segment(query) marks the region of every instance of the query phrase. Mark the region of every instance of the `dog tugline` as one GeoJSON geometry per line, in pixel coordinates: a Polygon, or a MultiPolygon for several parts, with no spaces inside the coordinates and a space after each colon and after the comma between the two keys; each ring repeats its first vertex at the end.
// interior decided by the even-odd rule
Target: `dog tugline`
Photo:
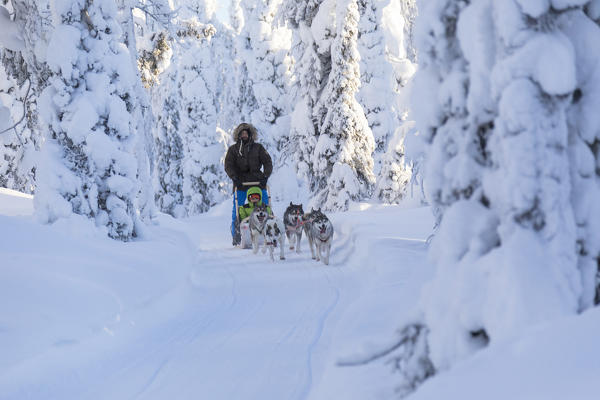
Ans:
{"type": "Polygon", "coordinates": [[[251,214],[256,204],[267,206],[268,214],[272,214],[269,207],[269,196],[267,188],[267,181],[271,174],[273,169],[271,157],[262,145],[257,142],[258,132],[252,124],[242,123],[236,127],[233,133],[234,144],[229,147],[225,159],[225,171],[232,180],[234,193],[231,228],[232,244],[237,247],[241,242],[240,222],[251,214]],[[259,196],[250,198],[250,188],[259,196]],[[248,199],[248,204],[244,204],[248,199]]]}

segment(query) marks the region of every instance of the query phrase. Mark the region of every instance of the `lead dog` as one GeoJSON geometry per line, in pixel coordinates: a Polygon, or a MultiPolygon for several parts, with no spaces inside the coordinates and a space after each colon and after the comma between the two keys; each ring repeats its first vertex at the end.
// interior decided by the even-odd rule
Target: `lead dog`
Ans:
{"type": "Polygon", "coordinates": [[[320,209],[312,211],[304,216],[304,229],[309,242],[312,258],[319,262],[322,258],[324,263],[328,266],[331,247],[334,231],[333,226],[325,214],[322,213],[320,209]]]}
{"type": "Polygon", "coordinates": [[[264,234],[265,242],[263,250],[268,247],[271,261],[275,261],[273,254],[275,246],[280,248],[280,260],[285,260],[285,230],[284,223],[279,219],[271,215],[268,219],[265,225],[265,229],[264,234]]]}
{"type": "Polygon", "coordinates": [[[297,205],[290,202],[290,204],[287,208],[284,213],[283,221],[285,225],[285,231],[289,242],[290,250],[296,249],[296,253],[300,253],[300,246],[303,228],[303,217],[304,213],[302,204],[297,205]]]}
{"type": "Polygon", "coordinates": [[[317,249],[316,261],[320,261],[321,257],[325,265],[329,265],[329,259],[334,230],[332,224],[325,214],[322,213],[314,218],[311,224],[312,237],[317,249]]]}
{"type": "Polygon", "coordinates": [[[253,210],[249,217],[249,225],[250,233],[254,255],[258,252],[259,244],[259,239],[264,236],[265,228],[268,217],[267,207],[264,205],[256,205],[253,210]]]}

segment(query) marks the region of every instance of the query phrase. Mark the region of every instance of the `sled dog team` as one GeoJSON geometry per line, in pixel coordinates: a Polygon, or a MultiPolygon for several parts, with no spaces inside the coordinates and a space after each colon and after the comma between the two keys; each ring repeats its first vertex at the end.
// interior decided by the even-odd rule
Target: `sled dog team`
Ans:
{"type": "Polygon", "coordinates": [[[310,247],[312,258],[328,265],[334,230],[332,224],[328,218],[320,209],[305,213],[301,204],[296,205],[290,202],[284,214],[283,220],[269,214],[268,206],[261,204],[254,207],[247,220],[252,246],[254,255],[259,251],[260,241],[264,241],[263,254],[268,248],[270,257],[274,261],[273,255],[275,248],[279,247],[280,259],[285,260],[285,241],[286,235],[289,243],[289,249],[300,253],[300,247],[303,231],[306,235],[310,247]]]}
{"type": "Polygon", "coordinates": [[[270,156],[264,147],[258,142],[258,130],[250,123],[241,123],[233,130],[233,139],[235,143],[228,148],[224,163],[225,171],[232,181],[234,194],[231,226],[232,242],[234,246],[241,244],[243,248],[249,246],[249,242],[241,239],[249,231],[253,252],[257,254],[260,243],[264,242],[263,252],[269,249],[271,259],[274,260],[273,253],[275,248],[279,247],[280,259],[285,259],[285,235],[288,239],[291,249],[299,253],[303,231],[308,239],[313,259],[328,264],[333,234],[333,226],[327,217],[318,209],[305,214],[301,204],[297,205],[290,203],[284,214],[283,220],[274,217],[269,206],[267,182],[273,170],[273,164],[270,156]]]}

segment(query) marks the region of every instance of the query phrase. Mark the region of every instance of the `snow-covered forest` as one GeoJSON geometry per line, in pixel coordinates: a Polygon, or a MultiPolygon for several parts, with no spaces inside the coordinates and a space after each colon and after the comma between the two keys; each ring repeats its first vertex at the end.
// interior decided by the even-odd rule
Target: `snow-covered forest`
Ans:
{"type": "Polygon", "coordinates": [[[318,204],[329,210],[347,210],[351,201],[375,199],[394,204],[406,197],[412,164],[404,161],[404,137],[410,129],[406,88],[416,69],[412,35],[413,1],[231,1],[231,21],[220,21],[215,15],[217,0],[147,1],[12,1],[2,2],[2,150],[4,161],[1,183],[4,187],[36,195],[36,212],[42,220],[50,222],[73,213],[90,217],[98,226],[106,226],[109,236],[128,240],[137,235],[137,225],[161,211],[177,217],[196,215],[226,199],[233,188],[221,164],[234,127],[241,122],[252,123],[260,133],[259,140],[275,159],[276,171],[293,171],[295,183],[308,188],[318,204]]]}
{"type": "MultiPolygon", "coordinates": [[[[358,368],[348,375],[319,369],[331,381],[376,375],[393,387],[380,398],[438,399],[444,392],[444,376],[469,376],[469,364],[486,357],[501,359],[501,346],[533,349],[521,341],[563,332],[562,320],[584,328],[600,329],[596,305],[600,304],[600,19],[600,0],[227,0],[0,0],[0,188],[29,200],[6,200],[10,207],[26,207],[28,230],[57,229],[77,237],[78,230],[117,254],[145,243],[178,240],[185,234],[198,242],[197,265],[216,263],[204,251],[221,251],[226,238],[217,242],[203,238],[215,232],[181,227],[194,223],[228,226],[233,184],[224,169],[224,159],[239,123],[253,124],[274,165],[269,183],[276,212],[290,201],[303,201],[305,211],[318,207],[332,216],[337,235],[333,264],[354,272],[353,277],[323,275],[321,295],[330,300],[327,288],[335,287],[336,298],[319,318],[319,335],[335,342],[335,334],[322,328],[327,315],[360,332],[359,321],[349,323],[335,307],[351,306],[344,289],[357,296],[384,287],[386,279],[397,280],[389,268],[405,268],[404,256],[419,274],[409,280],[414,291],[385,295],[367,304],[390,319],[381,324],[366,311],[359,314],[394,338],[334,358],[337,366],[358,368]],[[396,229],[405,233],[400,246],[388,243],[396,229]],[[394,371],[368,370],[384,360],[394,371]],[[372,279],[364,269],[374,264],[382,265],[372,279]],[[218,7],[228,7],[228,21],[217,16],[218,7]],[[413,249],[403,239],[423,245],[413,249]]],[[[595,366],[578,378],[578,392],[566,383],[560,390],[502,392],[506,398],[594,398],[590,384],[595,366]]],[[[0,386],[13,398],[38,398],[41,393],[6,383],[22,375],[0,362],[0,386]]],[[[239,282],[245,272],[235,270],[236,258],[223,262],[229,275],[192,271],[192,287],[205,287],[193,277],[239,282]]],[[[6,212],[1,239],[20,226],[13,208],[6,212]]],[[[569,352],[573,364],[584,365],[593,348],[569,352]]],[[[21,274],[0,266],[0,280],[20,282],[21,274]]],[[[324,387],[310,398],[327,398],[344,384],[324,387]]],[[[311,385],[290,394],[290,398],[307,398],[311,385]]],[[[485,391],[460,392],[465,399],[486,396],[485,391]]],[[[10,325],[0,317],[0,338],[10,325]]],[[[143,294],[136,294],[132,304],[144,303],[143,294]]],[[[166,394],[156,390],[149,398],[160,398],[166,394]]],[[[557,371],[540,376],[555,380],[557,371]]],[[[307,344],[313,351],[319,340],[307,344]]],[[[563,338],[553,345],[571,343],[563,338]]]]}

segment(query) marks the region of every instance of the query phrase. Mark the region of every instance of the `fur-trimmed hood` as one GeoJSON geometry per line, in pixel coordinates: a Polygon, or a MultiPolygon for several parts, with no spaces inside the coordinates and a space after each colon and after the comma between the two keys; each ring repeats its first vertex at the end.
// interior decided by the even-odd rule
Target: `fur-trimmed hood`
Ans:
{"type": "Polygon", "coordinates": [[[252,141],[257,141],[258,133],[256,128],[252,125],[248,123],[242,123],[237,126],[233,132],[233,138],[236,143],[238,140],[239,133],[243,131],[244,130],[248,130],[250,133],[250,137],[252,141]]]}

